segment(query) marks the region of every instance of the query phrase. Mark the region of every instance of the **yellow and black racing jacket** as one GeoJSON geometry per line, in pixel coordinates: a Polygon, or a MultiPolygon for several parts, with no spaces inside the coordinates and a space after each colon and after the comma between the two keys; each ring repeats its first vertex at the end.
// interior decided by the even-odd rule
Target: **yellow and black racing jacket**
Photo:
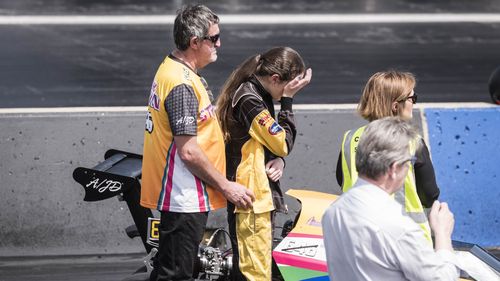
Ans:
{"type": "Polygon", "coordinates": [[[281,108],[276,121],[272,98],[256,78],[252,77],[246,82],[240,85],[232,99],[232,116],[228,123],[230,138],[226,144],[226,156],[227,164],[226,172],[228,179],[240,183],[253,191],[256,197],[251,210],[235,209],[239,213],[247,212],[262,213],[274,210],[281,211],[285,209],[282,193],[278,182],[269,181],[265,169],[265,163],[277,157],[283,157],[289,154],[293,146],[296,135],[296,130],[292,106],[293,98],[281,98],[281,108]]]}

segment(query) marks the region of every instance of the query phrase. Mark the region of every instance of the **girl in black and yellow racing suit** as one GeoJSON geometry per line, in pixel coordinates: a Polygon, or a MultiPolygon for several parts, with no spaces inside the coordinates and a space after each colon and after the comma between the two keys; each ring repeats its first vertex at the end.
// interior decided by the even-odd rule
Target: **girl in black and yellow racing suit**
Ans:
{"type": "Polygon", "coordinates": [[[306,70],[303,60],[295,50],[287,47],[276,47],[263,54],[250,57],[235,70],[226,82],[217,102],[217,114],[220,120],[226,143],[227,178],[245,186],[253,191],[256,198],[252,209],[241,209],[228,202],[228,221],[233,251],[233,280],[271,280],[272,270],[272,223],[274,211],[282,210],[284,206],[279,180],[283,173],[284,163],[283,157],[289,154],[293,146],[296,135],[296,130],[292,105],[294,95],[310,81],[312,74],[310,69],[306,70]],[[280,100],[281,108],[276,119],[272,100],[280,100]]]}

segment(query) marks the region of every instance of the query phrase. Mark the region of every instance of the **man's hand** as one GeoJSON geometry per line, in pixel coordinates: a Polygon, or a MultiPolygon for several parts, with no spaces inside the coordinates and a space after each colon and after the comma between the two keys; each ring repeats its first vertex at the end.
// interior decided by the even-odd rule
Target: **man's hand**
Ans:
{"type": "Polygon", "coordinates": [[[279,157],[269,161],[265,166],[266,172],[268,177],[274,182],[278,181],[282,176],[283,174],[284,166],[284,162],[282,158],[279,157]]]}
{"type": "Polygon", "coordinates": [[[229,181],[228,180],[228,184],[224,190],[223,194],[226,198],[229,201],[239,208],[247,209],[252,207],[255,197],[252,191],[248,189],[244,186],[238,183],[229,181]]]}
{"type": "Polygon", "coordinates": [[[306,71],[304,76],[300,75],[299,75],[290,81],[285,85],[283,93],[283,97],[286,97],[293,98],[297,92],[301,90],[304,87],[311,81],[312,75],[312,69],[308,68],[306,71]]]}
{"type": "Polygon", "coordinates": [[[429,221],[431,229],[434,231],[435,237],[435,246],[436,250],[441,249],[445,249],[452,250],[451,240],[451,236],[453,231],[454,225],[454,218],[453,214],[449,209],[447,203],[441,203],[436,200],[433,204],[431,210],[429,214],[429,221]]]}

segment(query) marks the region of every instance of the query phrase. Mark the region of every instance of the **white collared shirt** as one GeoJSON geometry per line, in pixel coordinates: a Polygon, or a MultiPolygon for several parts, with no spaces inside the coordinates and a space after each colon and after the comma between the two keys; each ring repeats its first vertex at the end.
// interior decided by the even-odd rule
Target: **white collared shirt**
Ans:
{"type": "Polygon", "coordinates": [[[419,226],[410,219],[402,214],[401,207],[390,195],[380,188],[359,178],[356,185],[343,195],[327,209],[322,219],[323,233],[330,279],[337,281],[362,280],[387,281],[398,280],[457,280],[459,276],[459,271],[455,265],[453,252],[445,250],[435,251],[429,244],[419,226]]]}

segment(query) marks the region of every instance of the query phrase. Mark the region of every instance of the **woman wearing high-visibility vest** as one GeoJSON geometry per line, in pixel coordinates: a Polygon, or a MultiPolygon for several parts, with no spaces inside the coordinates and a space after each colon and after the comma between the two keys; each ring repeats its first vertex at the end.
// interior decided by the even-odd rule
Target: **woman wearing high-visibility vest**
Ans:
{"type": "MultiPolygon", "coordinates": [[[[413,106],[417,101],[417,95],[414,91],[416,81],[413,73],[393,71],[376,72],[370,77],[365,87],[358,106],[358,113],[369,122],[388,116],[397,116],[411,121],[413,106]]],[[[422,143],[420,150],[410,152],[415,156],[404,183],[404,187],[394,196],[397,201],[401,203],[404,213],[421,226],[428,241],[432,244],[430,229],[424,208],[430,208],[439,195],[439,189],[436,183],[434,169],[430,158],[429,151],[423,139],[419,137],[417,141],[422,143]]],[[[363,133],[365,126],[345,132],[337,165],[336,175],[337,181],[344,192],[351,188],[356,181],[358,176],[355,165],[355,155],[358,142],[363,133]]]]}

